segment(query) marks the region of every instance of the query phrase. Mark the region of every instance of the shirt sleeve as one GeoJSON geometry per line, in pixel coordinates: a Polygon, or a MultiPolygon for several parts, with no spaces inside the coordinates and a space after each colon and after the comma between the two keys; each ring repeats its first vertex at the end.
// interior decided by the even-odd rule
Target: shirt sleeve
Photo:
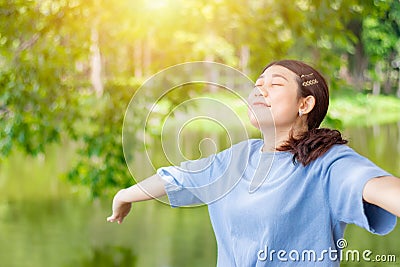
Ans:
{"type": "Polygon", "coordinates": [[[363,190],[366,183],[371,179],[391,175],[380,168],[366,158],[360,155],[350,148],[346,146],[341,146],[334,149],[332,159],[326,161],[330,163],[328,169],[328,185],[329,203],[332,214],[335,220],[349,224],[352,223],[364,228],[372,233],[383,235],[388,233],[393,230],[396,224],[396,216],[377,206],[363,201],[363,190]]]}
{"type": "Polygon", "coordinates": [[[200,204],[209,204],[223,197],[232,190],[241,178],[247,167],[250,152],[255,140],[247,140],[234,145],[221,152],[202,159],[182,162],[179,166],[162,167],[157,170],[157,174],[166,181],[165,189],[172,207],[186,206],[200,204]]]}
{"type": "Polygon", "coordinates": [[[223,179],[227,171],[229,163],[229,160],[232,156],[232,149],[228,149],[221,152],[199,160],[191,160],[183,162],[178,166],[162,167],[157,170],[157,174],[161,176],[166,182],[165,189],[172,207],[186,206],[200,204],[208,204],[217,198],[218,193],[213,185],[219,180],[223,179]]]}

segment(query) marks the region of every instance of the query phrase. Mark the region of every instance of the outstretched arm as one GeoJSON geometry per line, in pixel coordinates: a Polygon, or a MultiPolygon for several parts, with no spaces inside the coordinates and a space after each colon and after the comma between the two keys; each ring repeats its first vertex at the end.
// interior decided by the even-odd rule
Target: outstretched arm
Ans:
{"type": "Polygon", "coordinates": [[[130,211],[132,202],[136,202],[153,199],[162,196],[166,194],[164,187],[165,182],[157,173],[139,183],[132,186],[128,188],[120,190],[114,197],[112,206],[112,210],[113,214],[109,217],[107,219],[108,222],[118,222],[118,224],[122,223],[123,219],[127,216],[130,211]]]}
{"type": "Polygon", "coordinates": [[[392,176],[383,176],[385,177],[374,178],[368,181],[365,186],[363,192],[363,199],[368,202],[375,205],[380,207],[390,212],[399,217],[400,217],[400,179],[392,176]]]}

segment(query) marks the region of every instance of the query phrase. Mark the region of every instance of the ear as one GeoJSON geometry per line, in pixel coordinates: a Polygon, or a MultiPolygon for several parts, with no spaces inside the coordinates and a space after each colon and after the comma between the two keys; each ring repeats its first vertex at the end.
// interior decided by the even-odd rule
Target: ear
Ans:
{"type": "Polygon", "coordinates": [[[301,111],[302,114],[307,114],[311,112],[315,105],[315,100],[314,96],[310,95],[304,98],[301,98],[300,101],[299,112],[301,111]]]}

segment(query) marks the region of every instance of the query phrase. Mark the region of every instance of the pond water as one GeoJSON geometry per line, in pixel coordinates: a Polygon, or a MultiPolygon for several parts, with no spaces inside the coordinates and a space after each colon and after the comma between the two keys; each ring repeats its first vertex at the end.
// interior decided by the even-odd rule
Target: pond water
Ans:
{"type": "MultiPolygon", "coordinates": [[[[130,215],[122,225],[106,223],[106,218],[110,213],[111,198],[104,198],[90,201],[87,193],[84,189],[70,185],[59,176],[71,166],[73,159],[73,149],[68,149],[68,143],[50,147],[45,157],[32,158],[15,153],[0,166],[0,266],[12,267],[73,266],[140,266],[151,267],[216,266],[216,246],[208,216],[206,207],[173,209],[162,203],[154,201],[135,204],[130,215]]],[[[345,134],[350,140],[353,148],[396,176],[400,176],[400,123],[363,128],[346,129],[345,134]]],[[[343,262],[341,266],[400,266],[400,223],[393,232],[383,237],[370,234],[365,230],[352,226],[348,227],[345,235],[348,245],[348,249],[371,250],[373,254],[395,255],[397,261],[393,263],[361,262],[343,262]]]]}

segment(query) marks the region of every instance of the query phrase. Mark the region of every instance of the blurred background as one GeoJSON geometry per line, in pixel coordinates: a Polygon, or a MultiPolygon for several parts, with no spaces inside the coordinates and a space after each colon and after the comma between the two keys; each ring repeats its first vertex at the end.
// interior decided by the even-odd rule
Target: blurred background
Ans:
{"type": "MultiPolygon", "coordinates": [[[[400,175],[400,0],[360,0],[293,0],[289,1],[267,0],[146,0],[127,1],[97,0],[0,0],[0,256],[1,266],[211,266],[216,264],[216,246],[206,207],[173,209],[157,201],[135,204],[130,215],[122,225],[106,224],[106,217],[111,214],[112,196],[118,189],[136,183],[129,171],[125,162],[122,146],[122,127],[125,111],[131,98],[144,82],[154,74],[173,65],[190,61],[214,61],[234,67],[255,80],[265,65],[273,60],[288,58],[304,60],[322,71],[329,81],[331,92],[331,107],[323,126],[340,129],[350,141],[350,146],[396,176],[400,175]]],[[[140,136],[143,129],[143,117],[162,88],[149,91],[134,111],[138,118],[131,127],[138,130],[128,148],[135,152],[136,176],[143,176],[168,163],[159,149],[160,129],[167,113],[185,100],[205,94],[233,104],[245,121],[247,108],[221,88],[206,86],[182,86],[161,99],[163,109],[152,118],[153,127],[145,132],[150,141],[145,147],[140,136]],[[152,151],[155,164],[149,169],[145,163],[145,151],[152,151]]],[[[341,266],[400,266],[400,225],[385,237],[375,236],[352,225],[345,231],[349,249],[371,250],[373,254],[396,255],[397,263],[363,262],[344,262],[341,266]]],[[[219,151],[231,145],[225,133],[213,123],[191,126],[178,138],[188,158],[204,156],[196,144],[205,138],[211,138],[219,151]]],[[[219,113],[218,106],[198,104],[182,110],[178,115],[189,118],[203,110],[219,113]]],[[[247,126],[251,137],[259,138],[259,133],[247,126]]]]}

